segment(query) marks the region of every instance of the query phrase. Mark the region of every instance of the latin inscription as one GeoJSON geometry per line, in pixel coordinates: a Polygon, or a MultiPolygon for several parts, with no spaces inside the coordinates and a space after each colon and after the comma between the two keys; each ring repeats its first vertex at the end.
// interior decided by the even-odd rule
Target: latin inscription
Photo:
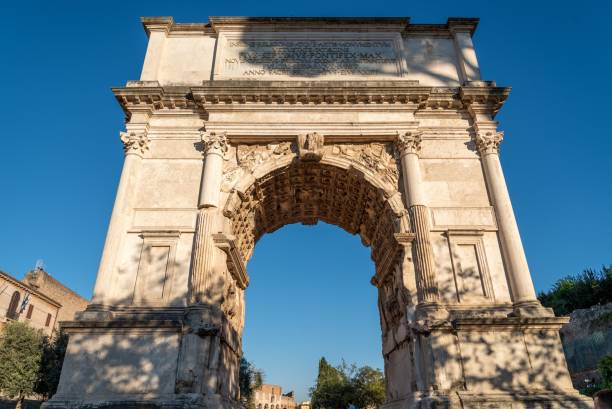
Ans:
{"type": "Polygon", "coordinates": [[[273,40],[229,40],[227,46],[223,62],[225,74],[247,78],[289,76],[287,77],[354,76],[372,76],[376,75],[397,76],[398,72],[396,51],[391,40],[289,40],[275,39],[273,40]]]}

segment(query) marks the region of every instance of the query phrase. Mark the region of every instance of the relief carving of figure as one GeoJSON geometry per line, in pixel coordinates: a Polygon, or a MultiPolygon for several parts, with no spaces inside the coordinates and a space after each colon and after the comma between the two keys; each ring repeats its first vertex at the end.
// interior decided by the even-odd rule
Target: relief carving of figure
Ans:
{"type": "Polygon", "coordinates": [[[264,145],[238,145],[236,153],[236,159],[239,166],[250,171],[259,165],[270,159],[281,157],[288,154],[292,154],[291,142],[280,142],[280,143],[264,145]]]}
{"type": "Polygon", "coordinates": [[[375,143],[367,144],[339,144],[331,146],[331,153],[335,155],[346,157],[362,165],[373,172],[379,175],[386,181],[396,186],[398,182],[399,174],[398,167],[394,156],[391,144],[375,143]]]}
{"type": "Polygon", "coordinates": [[[383,283],[381,290],[381,296],[383,297],[382,304],[387,326],[393,328],[399,325],[402,315],[401,307],[396,289],[397,288],[393,274],[388,275],[383,283]]]}
{"type": "Polygon", "coordinates": [[[232,277],[227,277],[224,292],[223,300],[221,306],[222,311],[224,312],[227,318],[236,329],[240,328],[242,319],[242,297],[240,291],[237,287],[232,277]]]}
{"type": "Polygon", "coordinates": [[[314,161],[319,161],[321,158],[323,153],[322,151],[324,144],[324,136],[315,132],[311,133],[298,135],[298,150],[299,156],[301,160],[314,161]]]}

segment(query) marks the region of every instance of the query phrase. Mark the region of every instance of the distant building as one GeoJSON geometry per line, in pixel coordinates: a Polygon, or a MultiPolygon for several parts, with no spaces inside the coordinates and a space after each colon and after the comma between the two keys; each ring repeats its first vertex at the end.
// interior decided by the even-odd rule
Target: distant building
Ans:
{"type": "Polygon", "coordinates": [[[265,384],[255,390],[255,405],[257,409],[296,409],[297,405],[292,392],[289,392],[283,395],[281,386],[277,385],[265,384]]]}
{"type": "Polygon", "coordinates": [[[23,280],[19,280],[5,272],[0,271],[0,330],[10,319],[29,323],[33,327],[42,330],[46,335],[50,335],[57,331],[61,321],[73,320],[76,312],[84,310],[90,302],[56,280],[41,268],[36,268],[26,274],[23,280]]]}
{"type": "Polygon", "coordinates": [[[310,401],[303,401],[297,405],[297,409],[310,409],[311,405],[310,401]]]}

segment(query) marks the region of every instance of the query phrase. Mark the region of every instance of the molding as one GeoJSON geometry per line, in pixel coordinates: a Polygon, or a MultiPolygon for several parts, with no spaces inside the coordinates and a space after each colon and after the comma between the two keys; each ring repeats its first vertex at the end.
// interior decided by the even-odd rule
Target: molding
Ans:
{"type": "Polygon", "coordinates": [[[460,98],[466,108],[475,120],[480,115],[488,115],[493,119],[510,94],[511,87],[501,87],[491,86],[482,81],[482,85],[467,85],[460,88],[459,93],[460,98]]]}
{"type": "Polygon", "coordinates": [[[462,260],[458,258],[458,254],[456,246],[465,245],[469,245],[474,246],[480,284],[483,292],[482,297],[491,302],[495,302],[496,298],[488,263],[483,238],[484,232],[480,229],[448,229],[446,233],[451,264],[453,273],[457,299],[459,303],[470,303],[479,302],[480,296],[476,296],[470,291],[467,296],[461,292],[460,285],[458,279],[462,272],[461,265],[462,260]]]}
{"type": "Polygon", "coordinates": [[[558,330],[564,325],[569,322],[569,317],[535,317],[531,318],[513,317],[495,317],[491,318],[458,318],[452,321],[452,327],[457,330],[472,330],[487,332],[502,329],[541,329],[558,330]]]}
{"type": "Polygon", "coordinates": [[[479,236],[479,237],[484,235],[484,229],[475,228],[473,229],[463,229],[449,228],[449,229],[445,231],[446,236],[450,238],[450,237],[463,236],[479,236]]]}
{"type": "Polygon", "coordinates": [[[446,26],[453,34],[456,32],[468,32],[472,37],[475,32],[479,22],[479,18],[472,18],[452,17],[448,17],[446,26]]]}
{"type": "Polygon", "coordinates": [[[282,105],[302,107],[306,106],[359,107],[381,106],[386,107],[404,107],[414,110],[428,110],[432,112],[442,112],[448,110],[468,109],[471,115],[478,113],[486,113],[493,115],[498,112],[510,93],[510,88],[489,85],[456,87],[433,87],[419,86],[417,81],[400,80],[378,81],[262,81],[218,80],[216,81],[203,81],[202,86],[189,87],[185,86],[170,86],[162,87],[155,81],[129,81],[125,87],[111,88],[128,119],[136,112],[145,112],[149,114],[154,112],[174,110],[187,110],[202,115],[211,107],[221,106],[226,107],[241,106],[262,107],[282,105]]]}
{"type": "Polygon", "coordinates": [[[208,23],[176,23],[171,16],[162,16],[158,17],[142,17],[141,22],[148,37],[152,31],[163,31],[168,35],[207,35],[216,34],[222,31],[290,31],[294,32],[307,30],[332,32],[337,31],[370,31],[374,29],[378,31],[393,31],[409,34],[425,34],[438,36],[443,35],[449,36],[454,31],[466,31],[473,35],[479,22],[479,18],[471,18],[449,17],[445,24],[410,24],[410,17],[257,17],[211,16],[208,23]]]}
{"type": "Polygon", "coordinates": [[[180,334],[183,327],[183,321],[179,319],[142,319],[118,318],[118,319],[99,321],[64,321],[60,323],[60,328],[69,334],[80,333],[97,333],[111,331],[115,331],[131,333],[137,333],[168,332],[180,334]]]}
{"type": "Polygon", "coordinates": [[[394,233],[393,235],[395,242],[387,251],[376,264],[376,272],[369,282],[378,288],[383,282],[392,269],[393,265],[402,252],[405,251],[407,257],[411,257],[411,246],[416,236],[414,233],[394,233]]]}
{"type": "Polygon", "coordinates": [[[250,279],[249,279],[243,257],[240,251],[236,246],[235,239],[233,236],[228,236],[222,233],[213,234],[213,239],[216,246],[227,254],[229,259],[227,264],[231,274],[237,282],[239,288],[244,290],[249,284],[250,279]]]}
{"type": "Polygon", "coordinates": [[[262,122],[252,123],[226,122],[207,122],[206,129],[211,132],[226,132],[232,143],[249,143],[279,141],[294,141],[297,136],[305,132],[313,131],[325,136],[325,144],[342,143],[349,143],[392,142],[396,139],[398,131],[412,129],[419,124],[410,120],[403,122],[376,122],[356,124],[351,122],[341,123],[327,123],[317,124],[305,122],[277,123],[262,122]]]}

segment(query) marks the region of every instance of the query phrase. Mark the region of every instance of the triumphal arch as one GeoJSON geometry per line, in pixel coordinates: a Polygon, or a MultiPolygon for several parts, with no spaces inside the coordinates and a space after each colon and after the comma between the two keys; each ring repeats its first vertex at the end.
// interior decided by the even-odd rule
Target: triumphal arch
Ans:
{"type": "Polygon", "coordinates": [[[142,19],[149,41],[140,80],[112,89],[126,116],[126,130],[119,135],[125,150],[125,160],[91,305],[76,321],[65,324],[70,340],[58,391],[46,408],[240,408],[238,373],[244,321],[244,293],[249,284],[247,265],[259,237],[290,223],[313,224],[320,220],[340,226],[370,247],[375,267],[371,282],[378,290],[387,409],[440,408],[585,408],[590,406],[572,387],[557,331],[565,321],[538,303],[500,163],[500,144],[504,136],[494,118],[508,97],[510,89],[482,79],[472,39],[478,19],[451,18],[444,24],[411,24],[407,18],[268,18],[212,17],[207,24],[178,24],[168,17],[142,19]]]}

